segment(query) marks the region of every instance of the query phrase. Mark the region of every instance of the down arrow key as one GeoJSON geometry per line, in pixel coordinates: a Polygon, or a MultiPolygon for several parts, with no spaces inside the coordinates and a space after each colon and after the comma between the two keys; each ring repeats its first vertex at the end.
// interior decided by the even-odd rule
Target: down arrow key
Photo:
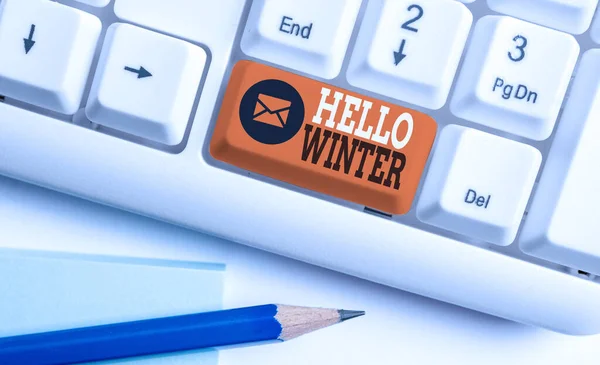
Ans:
{"type": "Polygon", "coordinates": [[[397,65],[408,55],[404,54],[404,48],[407,40],[403,39],[400,46],[398,51],[394,51],[394,62],[395,66],[399,66],[397,65]]]}
{"type": "Polygon", "coordinates": [[[30,29],[29,36],[28,38],[24,38],[24,43],[25,53],[28,54],[36,43],[33,39],[34,34],[35,32],[36,26],[35,24],[31,24],[30,29]]]}

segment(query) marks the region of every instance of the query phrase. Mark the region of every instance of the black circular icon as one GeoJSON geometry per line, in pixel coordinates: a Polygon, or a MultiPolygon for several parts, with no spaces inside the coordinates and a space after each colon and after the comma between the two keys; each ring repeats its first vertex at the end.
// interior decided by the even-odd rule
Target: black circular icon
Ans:
{"type": "Polygon", "coordinates": [[[261,81],[255,84],[248,89],[242,98],[239,110],[239,116],[243,127],[250,137],[261,143],[273,145],[283,143],[294,137],[298,132],[303,124],[305,112],[303,100],[294,87],[280,80],[269,79],[261,81]]]}

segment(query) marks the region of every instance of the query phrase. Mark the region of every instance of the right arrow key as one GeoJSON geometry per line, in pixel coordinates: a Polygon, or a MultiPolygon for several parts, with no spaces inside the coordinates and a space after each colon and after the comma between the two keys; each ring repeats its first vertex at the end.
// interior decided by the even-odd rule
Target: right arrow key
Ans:
{"type": "Polygon", "coordinates": [[[206,62],[206,52],[201,48],[186,42],[127,24],[113,24],[108,31],[86,108],[86,115],[92,122],[165,145],[177,145],[183,140],[206,62]]]}
{"type": "Polygon", "coordinates": [[[138,69],[135,69],[127,66],[123,69],[126,71],[131,72],[136,74],[138,79],[141,78],[150,77],[153,75],[142,66],[138,69]]]}

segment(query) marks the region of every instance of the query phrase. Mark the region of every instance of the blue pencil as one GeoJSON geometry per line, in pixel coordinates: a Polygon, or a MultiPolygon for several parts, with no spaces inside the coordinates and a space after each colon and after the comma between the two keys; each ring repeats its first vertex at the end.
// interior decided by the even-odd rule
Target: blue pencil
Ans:
{"type": "Polygon", "coordinates": [[[353,311],[289,306],[269,304],[260,306],[137,321],[2,338],[0,338],[0,365],[49,365],[72,364],[154,354],[240,344],[257,343],[268,341],[285,341],[316,330],[365,314],[361,311],[353,311]]]}

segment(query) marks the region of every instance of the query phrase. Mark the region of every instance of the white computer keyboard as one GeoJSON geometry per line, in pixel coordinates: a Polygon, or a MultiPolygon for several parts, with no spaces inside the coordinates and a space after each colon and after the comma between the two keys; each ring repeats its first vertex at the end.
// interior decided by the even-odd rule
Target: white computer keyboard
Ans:
{"type": "Polygon", "coordinates": [[[0,173],[106,204],[494,315],[571,334],[600,334],[600,223],[594,208],[600,205],[600,174],[595,171],[600,151],[600,20],[593,22],[598,0],[253,0],[60,0],[0,0],[0,173]]]}

